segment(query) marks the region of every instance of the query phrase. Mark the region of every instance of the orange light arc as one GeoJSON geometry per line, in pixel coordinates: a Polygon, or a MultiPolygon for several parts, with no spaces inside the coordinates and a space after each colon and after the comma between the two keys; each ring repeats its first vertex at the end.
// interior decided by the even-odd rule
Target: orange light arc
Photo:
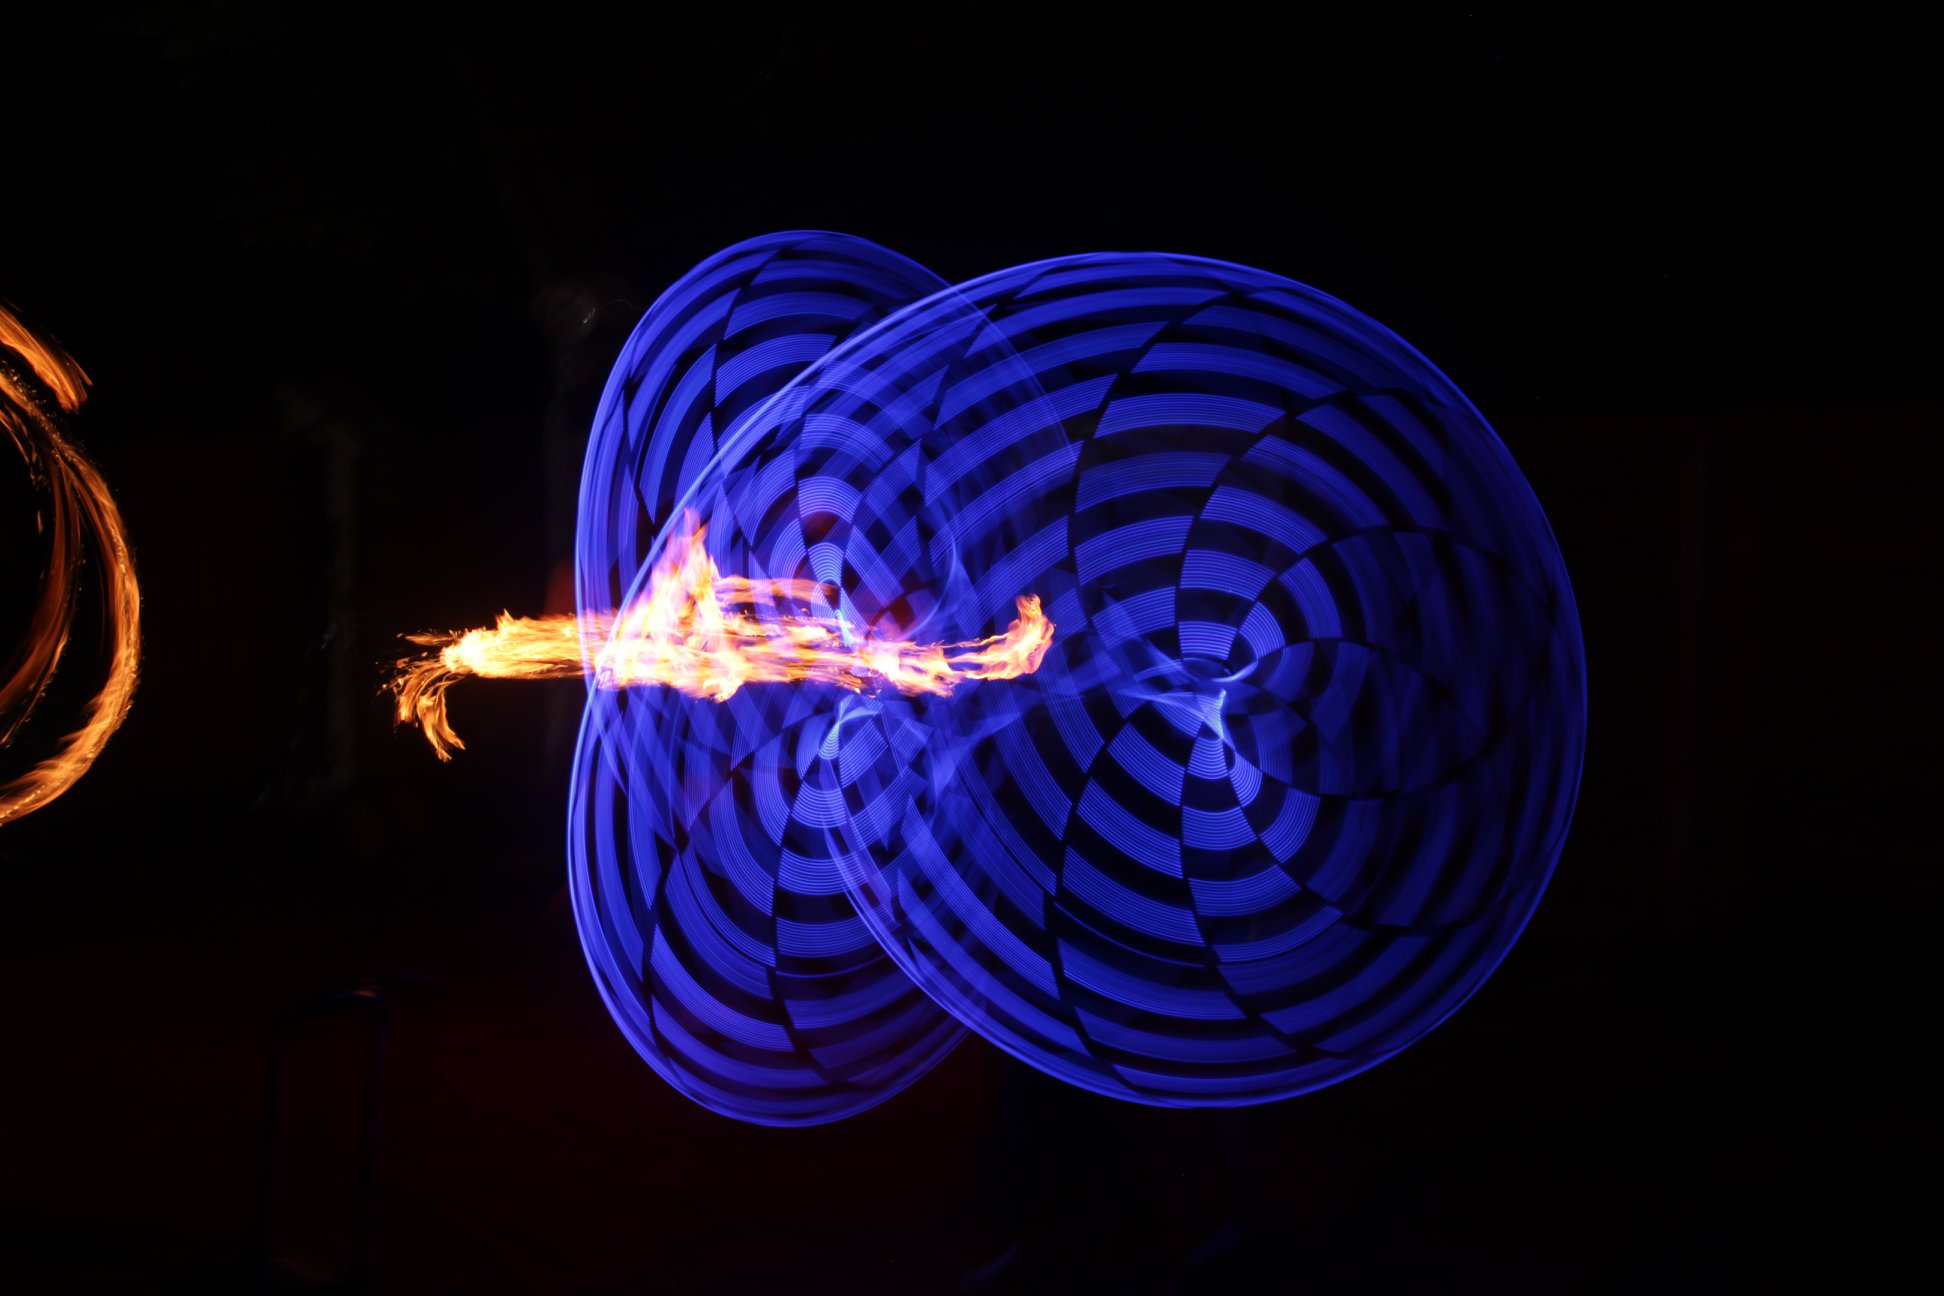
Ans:
{"type": "Polygon", "coordinates": [[[90,551],[97,556],[108,648],[104,682],[84,707],[80,725],[57,741],[53,753],[23,773],[0,782],[0,825],[43,807],[72,787],[88,770],[130,709],[140,667],[140,591],[119,510],[99,473],[64,436],[59,417],[77,412],[86,398],[88,377],[69,355],[38,337],[0,304],[0,424],[48,500],[39,520],[48,555],[23,634],[10,657],[0,661],[0,749],[12,743],[44,694],[68,646],[80,569],[90,551]]]}

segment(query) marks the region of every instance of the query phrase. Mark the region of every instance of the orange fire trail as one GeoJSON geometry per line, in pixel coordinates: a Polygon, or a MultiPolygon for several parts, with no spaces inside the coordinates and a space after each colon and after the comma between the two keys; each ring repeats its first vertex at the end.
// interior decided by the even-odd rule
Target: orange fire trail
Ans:
{"type": "Polygon", "coordinates": [[[818,597],[818,582],[722,576],[703,545],[705,531],[690,518],[652,571],[648,589],[617,616],[584,621],[571,614],[519,619],[503,612],[493,628],[406,636],[438,651],[400,660],[389,686],[395,695],[397,721],[418,724],[442,761],[464,745],[448,723],[445,692],[461,678],[559,679],[582,676],[591,663],[595,687],[617,689],[653,685],[672,687],[692,697],[723,701],[747,683],[819,681],[870,694],[888,687],[909,694],[949,695],[960,681],[1012,679],[1038,670],[1055,630],[1035,595],[1016,599],[1019,615],[1003,634],[961,643],[922,645],[895,638],[848,634],[839,618],[811,613],[807,605],[818,597]]]}
{"type": "Polygon", "coordinates": [[[0,424],[49,501],[37,521],[49,551],[23,639],[0,664],[0,749],[11,743],[48,687],[68,643],[79,571],[89,539],[98,557],[109,651],[105,682],[85,707],[81,725],[58,742],[53,753],[23,774],[0,783],[0,824],[42,807],[66,791],[84,774],[128,712],[136,682],[139,658],[139,591],[117,508],[98,472],[62,437],[58,417],[78,411],[86,396],[87,376],[68,355],[34,336],[17,318],[0,305],[0,424]]]}

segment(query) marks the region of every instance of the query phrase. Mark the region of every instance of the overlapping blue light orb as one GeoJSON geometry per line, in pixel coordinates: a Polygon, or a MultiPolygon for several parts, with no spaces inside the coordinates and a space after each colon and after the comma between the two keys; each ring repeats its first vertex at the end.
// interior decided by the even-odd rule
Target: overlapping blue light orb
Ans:
{"type": "Polygon", "coordinates": [[[1584,659],[1575,605],[1555,541],[1528,484],[1484,419],[1442,373],[1383,326],[1309,287],[1241,265],[1162,254],[1073,255],[951,285],[898,254],[847,235],[799,231],[740,243],[693,269],[648,310],[613,369],[586,454],[577,549],[580,612],[611,612],[642,586],[673,521],[692,509],[723,572],[823,581],[830,614],[935,642],[1003,631],[1019,594],[1039,594],[1057,630],[1041,670],[1020,679],[963,685],[951,698],[858,695],[827,685],[750,685],[722,704],[664,690],[590,691],[574,767],[569,838],[574,912],[597,985],[633,1047],[673,1086],[719,1113],[776,1126],[832,1121],[880,1102],[918,1078],[971,1030],[1048,1074],[1111,1097],[1169,1106],[1251,1105],[1314,1090],[1374,1065],[1424,1035],[1481,986],[1528,921],[1559,856],[1577,788],[1584,742],[1584,659]]]}

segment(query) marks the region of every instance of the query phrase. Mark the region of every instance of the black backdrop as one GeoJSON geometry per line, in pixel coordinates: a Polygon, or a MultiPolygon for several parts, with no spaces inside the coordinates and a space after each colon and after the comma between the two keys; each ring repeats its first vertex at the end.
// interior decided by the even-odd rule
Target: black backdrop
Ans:
{"type": "Polygon", "coordinates": [[[1904,182],[1932,165],[1913,33],[1882,30],[1702,33],[1629,13],[1571,32],[1455,7],[1362,29],[1259,10],[1054,24],[1045,12],[938,11],[872,27],[828,13],[568,19],[558,6],[451,18],[184,2],[89,15],[9,13],[1,30],[0,293],[76,353],[97,384],[78,434],[119,495],[145,588],[146,658],[134,712],[90,776],[56,806],[0,830],[0,947],[9,986],[0,1087],[0,1223],[10,1271],[52,1288],[700,1291],[1155,1290],[1661,1286],[1807,1274],[1863,1279],[1934,1220],[1920,986],[1937,908],[1933,855],[1903,825],[1938,789],[1933,661],[1939,418],[1932,222],[1904,182]],[[1525,467],[1558,532],[1585,619],[1592,719],[1582,800],[1556,882],[1519,948],[1468,1008],[1398,1060],[1323,1094],[1239,1115],[1155,1112],[1058,1091],[974,1040],[913,1090],[857,1120],[808,1132],[749,1129],[690,1106],[641,1065],[606,1019],[582,965],[560,879],[572,687],[477,685],[455,696],[469,750],[448,767],[391,723],[378,686],[398,632],[559,605],[584,428],[613,348],[657,290],[731,240],[791,226],[854,231],[959,279],[1023,259],[1098,248],[1168,248],[1267,266],[1341,296],[1409,337],[1468,390],[1525,467]],[[275,1137],[265,1138],[269,1058],[285,1043],[275,1137]]]}

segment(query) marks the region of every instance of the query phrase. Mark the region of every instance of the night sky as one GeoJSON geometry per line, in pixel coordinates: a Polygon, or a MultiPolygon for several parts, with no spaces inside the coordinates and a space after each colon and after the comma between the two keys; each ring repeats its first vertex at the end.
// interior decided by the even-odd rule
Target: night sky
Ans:
{"type": "Polygon", "coordinates": [[[1042,11],[939,10],[870,29],[829,13],[569,19],[561,5],[445,23],[393,12],[208,3],[13,16],[0,34],[0,296],[80,359],[95,389],[74,430],[123,507],[144,592],[144,673],[131,716],[88,777],[55,806],[0,829],[0,952],[11,991],[0,1081],[0,1270],[38,1289],[945,1292],[1010,1253],[975,1291],[1651,1289],[1807,1276],[1862,1284],[1934,1226],[1935,1121],[1922,1064],[1938,900],[1934,851],[1910,822],[1937,796],[1939,392],[1935,212],[1914,190],[1934,164],[1934,70],[1898,30],[1697,32],[1620,10],[1584,29],[1530,31],[1494,11],[1448,8],[1374,27],[1284,18],[1280,7],[1052,26],[1042,11]],[[661,287],[727,243],[788,227],[847,230],[958,279],[1034,258],[1110,248],[1175,250],[1262,266],[1339,296],[1407,337],[1467,391],[1526,471],[1557,533],[1584,620],[1591,714],[1582,799],[1553,887],[1506,964],[1455,1018],[1385,1066],[1322,1093],[1241,1114],[1160,1112],[1062,1090],[974,1039],[908,1092],[857,1119],[805,1132],[747,1128],[691,1105],[650,1072],[609,1021],[585,969],[563,887],[563,825],[578,686],[471,685],[453,696],[467,751],[443,767],[379,692],[400,633],[561,607],[585,431],[614,350],[661,287]],[[285,1043],[276,1138],[265,1139],[270,1058],[285,1043]]]}

